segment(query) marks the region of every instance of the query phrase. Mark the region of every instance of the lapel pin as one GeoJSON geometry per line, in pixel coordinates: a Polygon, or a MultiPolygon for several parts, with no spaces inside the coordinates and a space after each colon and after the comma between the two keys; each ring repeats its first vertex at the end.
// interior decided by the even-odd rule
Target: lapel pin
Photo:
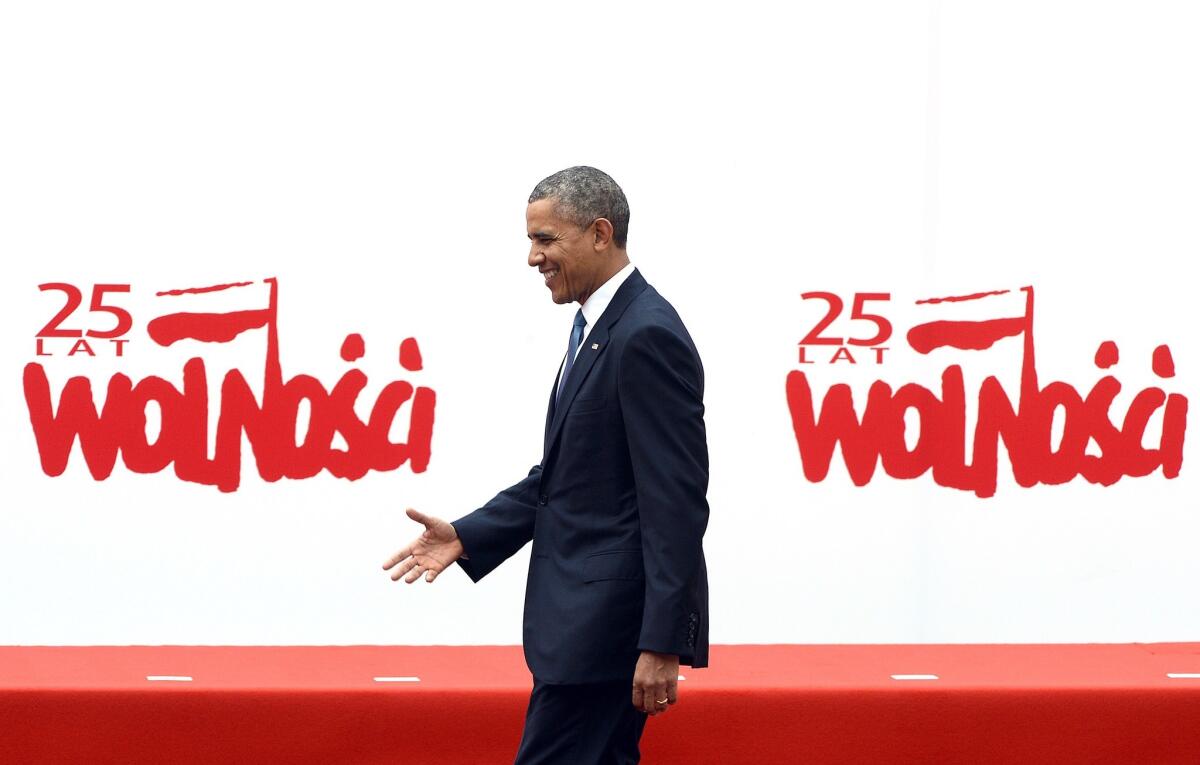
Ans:
{"type": "Polygon", "coordinates": [[[599,345],[598,343],[593,343],[591,347],[594,350],[598,350],[600,346],[599,345]]]}

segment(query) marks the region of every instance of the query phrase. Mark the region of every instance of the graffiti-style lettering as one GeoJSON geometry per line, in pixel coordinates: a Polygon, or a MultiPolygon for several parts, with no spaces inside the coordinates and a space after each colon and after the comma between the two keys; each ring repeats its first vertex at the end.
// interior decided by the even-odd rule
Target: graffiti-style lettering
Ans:
{"type": "MultiPolygon", "coordinates": [[[[88,469],[96,480],[105,480],[113,470],[118,452],[129,471],[154,474],[173,464],[179,479],[217,487],[227,493],[240,487],[243,433],[251,446],[260,477],[268,481],[309,478],[324,469],[338,477],[356,481],[371,470],[391,471],[407,462],[414,473],[423,472],[429,463],[436,396],[434,389],[394,380],[381,389],[365,422],[355,413],[355,405],[369,379],[360,369],[348,370],[329,391],[316,377],[301,373],[284,381],[279,355],[276,280],[271,278],[268,308],[226,313],[172,313],[153,319],[146,328],[153,342],[165,346],[184,340],[225,344],[248,330],[266,328],[267,344],[261,402],[257,400],[241,370],[228,370],[222,381],[214,448],[210,458],[207,432],[210,414],[207,373],[203,358],[193,357],[184,364],[182,390],[162,378],[152,375],[135,383],[121,372],[110,377],[103,406],[97,411],[89,378],[77,375],[67,381],[54,408],[47,374],[40,363],[29,363],[24,369],[24,391],[44,473],[58,477],[66,469],[72,445],[77,438],[88,469]],[[161,427],[153,443],[146,436],[147,408],[152,401],[161,411],[161,427]],[[407,440],[394,443],[388,434],[407,404],[407,440]],[[301,442],[297,444],[296,429],[302,401],[309,405],[309,421],[301,442]],[[347,448],[333,447],[334,435],[340,435],[347,448]]],[[[407,371],[420,371],[420,354],[414,337],[402,342],[399,356],[407,371]]],[[[347,336],[341,354],[348,362],[361,358],[365,351],[362,336],[347,336]]],[[[249,285],[245,282],[162,292],[160,296],[204,293],[249,285]]]]}
{"type": "MultiPolygon", "coordinates": [[[[1026,286],[1024,316],[976,321],[937,321],[914,326],[907,335],[912,349],[924,354],[941,347],[980,351],[1007,337],[1024,337],[1019,398],[1015,404],[996,376],[986,377],[977,395],[978,411],[970,463],[965,456],[967,394],[961,365],[950,365],[943,370],[939,394],[911,382],[896,389],[881,379],[872,382],[860,418],[848,384],[829,386],[817,410],[806,372],[794,370],[787,375],[786,395],[805,476],[814,483],[826,479],[835,445],[840,445],[847,470],[855,486],[870,482],[878,464],[888,476],[901,479],[915,478],[931,470],[934,481],[941,486],[971,491],[982,498],[996,494],[999,444],[1003,441],[1017,485],[1060,484],[1082,475],[1089,482],[1109,486],[1126,476],[1145,476],[1160,468],[1166,478],[1176,478],[1181,470],[1188,398],[1153,386],[1138,392],[1118,425],[1112,421],[1111,406],[1122,387],[1114,375],[1103,376],[1085,396],[1065,382],[1038,383],[1033,335],[1033,289],[1026,286]],[[1150,417],[1162,410],[1162,432],[1156,448],[1143,447],[1143,439],[1150,417]],[[911,450],[905,440],[905,414],[911,408],[917,415],[920,436],[911,450]],[[1052,444],[1052,426],[1058,409],[1063,411],[1064,430],[1056,449],[1052,444]],[[1093,441],[1100,454],[1087,453],[1093,441]]],[[[1166,380],[1174,376],[1174,360],[1165,343],[1154,350],[1152,370],[1166,380]]],[[[1104,341],[1096,351],[1095,366],[1106,370],[1118,362],[1119,350],[1113,341],[1104,341]]],[[[978,299],[1007,292],[995,291],[959,297],[917,301],[927,303],[978,299]]]]}

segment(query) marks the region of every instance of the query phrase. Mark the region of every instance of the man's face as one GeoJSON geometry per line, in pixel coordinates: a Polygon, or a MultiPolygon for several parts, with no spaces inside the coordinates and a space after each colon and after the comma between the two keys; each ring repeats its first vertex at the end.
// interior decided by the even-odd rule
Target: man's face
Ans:
{"type": "Polygon", "coordinates": [[[555,304],[575,302],[583,303],[595,290],[601,257],[594,249],[593,224],[583,229],[572,223],[557,216],[554,211],[555,200],[548,198],[530,203],[527,208],[527,232],[531,243],[528,264],[539,269],[555,304]]]}

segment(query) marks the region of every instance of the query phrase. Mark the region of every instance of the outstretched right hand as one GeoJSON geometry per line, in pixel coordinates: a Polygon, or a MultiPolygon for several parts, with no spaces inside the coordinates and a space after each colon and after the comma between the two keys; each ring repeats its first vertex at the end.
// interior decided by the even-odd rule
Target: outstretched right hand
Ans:
{"type": "Polygon", "coordinates": [[[440,572],[456,561],[465,551],[452,524],[441,519],[425,515],[412,508],[407,508],[406,513],[411,519],[425,525],[425,531],[416,539],[387,560],[383,565],[384,571],[396,567],[391,577],[394,582],[404,575],[406,583],[413,583],[424,573],[427,582],[432,582],[440,572]]]}

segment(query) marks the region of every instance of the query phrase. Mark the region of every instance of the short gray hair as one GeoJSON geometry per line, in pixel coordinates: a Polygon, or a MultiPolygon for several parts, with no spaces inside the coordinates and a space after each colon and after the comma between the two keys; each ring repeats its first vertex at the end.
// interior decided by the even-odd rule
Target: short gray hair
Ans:
{"type": "Polygon", "coordinates": [[[537,184],[528,199],[529,203],[548,198],[555,200],[555,214],[581,227],[589,226],[595,219],[603,217],[613,225],[613,242],[623,250],[626,245],[630,212],[628,203],[620,186],[607,174],[591,166],[573,166],[550,175],[537,184]]]}

